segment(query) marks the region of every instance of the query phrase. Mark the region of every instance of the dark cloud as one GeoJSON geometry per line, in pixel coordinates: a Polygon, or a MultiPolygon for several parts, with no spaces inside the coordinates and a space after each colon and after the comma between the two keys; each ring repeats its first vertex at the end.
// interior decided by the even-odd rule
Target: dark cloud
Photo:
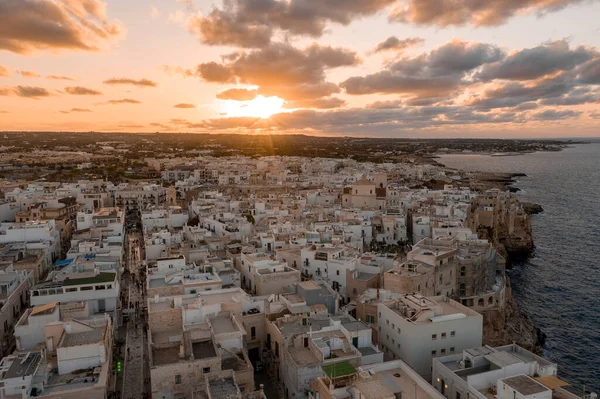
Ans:
{"type": "Polygon", "coordinates": [[[523,103],[513,108],[516,111],[526,111],[536,109],[539,107],[537,103],[535,102],[525,102],[527,103],[523,103]]]}
{"type": "Polygon", "coordinates": [[[99,91],[92,89],[84,87],[79,86],[76,86],[72,87],[65,87],[65,92],[72,95],[102,95],[103,93],[99,91]]]}
{"type": "Polygon", "coordinates": [[[61,110],[60,112],[65,114],[74,113],[85,113],[92,112],[92,111],[88,109],[78,108],[73,108],[70,110],[65,110],[67,111],[61,110]]]}
{"type": "Polygon", "coordinates": [[[422,25],[431,25],[442,26],[471,24],[477,26],[500,25],[515,14],[534,13],[542,14],[548,12],[555,11],[574,4],[581,3],[585,0],[493,0],[489,1],[483,0],[404,0],[390,15],[390,20],[394,22],[407,22],[422,25]]]}
{"type": "Polygon", "coordinates": [[[372,15],[394,3],[397,0],[329,0],[325,1],[305,0],[282,1],[276,0],[227,0],[222,8],[215,8],[206,16],[193,17],[189,21],[188,29],[199,37],[202,42],[211,45],[227,45],[248,48],[264,47],[271,43],[271,39],[275,32],[281,31],[289,35],[306,35],[314,37],[320,37],[331,22],[347,25],[354,20],[361,17],[372,15]]]}
{"type": "Polygon", "coordinates": [[[579,116],[583,113],[579,111],[567,110],[563,110],[559,111],[550,109],[535,113],[530,117],[534,120],[543,121],[554,121],[567,119],[574,118],[579,116]]]}
{"type": "Polygon", "coordinates": [[[18,72],[22,77],[27,78],[38,78],[42,76],[39,73],[31,71],[18,71],[18,72]]]}
{"type": "Polygon", "coordinates": [[[49,75],[45,77],[47,78],[45,79],[54,80],[63,80],[71,81],[75,80],[71,78],[66,76],[49,75]]]}
{"type": "Polygon", "coordinates": [[[223,83],[230,83],[234,81],[234,75],[232,71],[226,66],[219,64],[215,62],[209,62],[198,65],[195,75],[199,76],[203,79],[208,82],[223,83]]]}
{"type": "Polygon", "coordinates": [[[141,104],[141,102],[137,100],[133,99],[129,99],[125,98],[127,99],[111,100],[110,100],[103,104],[111,105],[128,104],[141,104]]]}
{"type": "Polygon", "coordinates": [[[127,78],[113,78],[104,81],[103,83],[109,85],[132,85],[142,87],[157,87],[157,83],[148,79],[139,79],[139,80],[127,78]]]}
{"type": "Polygon", "coordinates": [[[581,46],[574,49],[570,48],[569,43],[565,40],[559,40],[529,49],[525,49],[515,52],[499,62],[492,64],[485,65],[480,73],[477,75],[480,80],[487,81],[496,79],[517,80],[526,80],[537,79],[557,72],[570,70],[597,55],[595,51],[581,46]]]}
{"type": "Polygon", "coordinates": [[[122,29],[116,24],[108,21],[106,15],[106,4],[101,0],[5,0],[0,2],[0,48],[16,53],[26,53],[38,50],[54,50],[63,49],[93,51],[97,50],[99,45],[120,36],[122,29]]]}
{"type": "Polygon", "coordinates": [[[393,50],[393,51],[400,52],[410,47],[420,45],[424,43],[424,39],[416,37],[411,37],[401,40],[394,36],[391,36],[384,41],[378,44],[373,51],[374,53],[393,50]]]}
{"type": "Polygon", "coordinates": [[[259,95],[257,90],[239,89],[234,88],[230,89],[224,91],[217,94],[218,99],[226,100],[247,101],[253,100],[255,98],[259,95]]]}
{"type": "Polygon", "coordinates": [[[9,71],[6,67],[0,66],[0,77],[8,77],[10,76],[10,72],[9,71]]]}
{"type": "Polygon", "coordinates": [[[360,133],[369,132],[376,134],[397,132],[403,129],[416,130],[448,126],[517,123],[522,123],[526,121],[524,114],[514,112],[482,113],[464,107],[454,106],[428,106],[426,107],[400,107],[391,109],[371,108],[357,108],[328,111],[317,111],[308,109],[274,115],[267,119],[247,118],[226,118],[206,120],[200,124],[202,128],[217,131],[259,129],[266,131],[298,132],[305,131],[317,131],[331,133],[360,133]]]}
{"type": "Polygon", "coordinates": [[[379,101],[365,105],[367,109],[396,109],[400,108],[404,105],[404,101],[400,99],[397,100],[379,101]]]}
{"type": "Polygon", "coordinates": [[[185,109],[192,109],[197,107],[193,104],[192,104],[185,103],[175,104],[174,108],[185,109]]]}
{"type": "Polygon", "coordinates": [[[560,97],[556,97],[544,99],[540,101],[540,105],[566,106],[577,105],[591,103],[600,103],[600,90],[593,90],[589,88],[585,87],[579,87],[572,90],[567,94],[560,97]]]}
{"type": "Polygon", "coordinates": [[[246,48],[261,47],[265,46],[269,44],[273,33],[272,28],[266,25],[251,23],[246,24],[236,21],[235,17],[225,12],[215,9],[205,18],[201,17],[195,17],[191,18],[188,24],[189,31],[198,36],[204,44],[213,45],[227,45],[246,48]]]}
{"type": "Polygon", "coordinates": [[[326,71],[337,68],[356,65],[361,62],[356,53],[347,49],[314,44],[302,49],[294,47],[287,43],[273,43],[263,48],[245,52],[236,52],[225,55],[221,64],[214,62],[200,64],[195,70],[185,69],[177,67],[163,67],[164,71],[177,73],[187,76],[198,76],[206,81],[222,83],[231,83],[236,82],[259,87],[255,92],[237,89],[221,93],[219,98],[249,98],[256,95],[275,96],[291,101],[314,99],[326,97],[341,91],[336,84],[326,81],[326,71]]]}
{"type": "Polygon", "coordinates": [[[484,90],[483,94],[479,97],[471,99],[467,104],[481,109],[490,109],[508,107],[514,107],[527,102],[535,102],[540,99],[557,98],[567,94],[573,89],[573,83],[563,75],[558,77],[529,84],[525,84],[521,82],[511,82],[498,86],[484,90]]]}
{"type": "Polygon", "coordinates": [[[576,70],[578,82],[584,84],[591,84],[600,85],[600,55],[597,58],[583,64],[576,70]]]}
{"type": "Polygon", "coordinates": [[[292,109],[331,109],[343,107],[347,103],[342,99],[334,97],[329,98],[306,99],[304,100],[290,101],[285,104],[283,108],[292,109]]]}
{"type": "Polygon", "coordinates": [[[18,86],[14,88],[14,92],[17,96],[36,99],[43,97],[51,96],[51,93],[46,89],[41,87],[25,86],[18,86]]]}
{"type": "Polygon", "coordinates": [[[355,52],[346,49],[314,44],[304,49],[299,49],[284,43],[275,43],[265,48],[245,53],[238,53],[231,57],[231,62],[226,64],[230,71],[243,83],[261,86],[291,86],[307,84],[318,84],[325,82],[325,70],[358,64],[360,61],[355,52]]]}
{"type": "Polygon", "coordinates": [[[504,56],[503,51],[492,45],[454,40],[426,54],[423,54],[413,58],[403,58],[389,65],[386,70],[362,77],[351,77],[339,85],[345,89],[348,94],[357,95],[383,93],[397,93],[415,95],[423,97],[446,94],[455,90],[465,83],[464,79],[469,72],[485,64],[498,61],[504,56]]]}

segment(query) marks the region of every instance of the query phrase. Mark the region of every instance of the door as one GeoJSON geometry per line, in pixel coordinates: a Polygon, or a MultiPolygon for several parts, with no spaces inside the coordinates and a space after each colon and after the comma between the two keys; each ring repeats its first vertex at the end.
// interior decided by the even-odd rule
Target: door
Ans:
{"type": "Polygon", "coordinates": [[[105,312],[105,300],[103,299],[99,299],[98,302],[98,312],[105,312]]]}
{"type": "Polygon", "coordinates": [[[353,337],[352,340],[353,345],[357,348],[358,348],[358,344],[359,340],[358,337],[353,337]]]}

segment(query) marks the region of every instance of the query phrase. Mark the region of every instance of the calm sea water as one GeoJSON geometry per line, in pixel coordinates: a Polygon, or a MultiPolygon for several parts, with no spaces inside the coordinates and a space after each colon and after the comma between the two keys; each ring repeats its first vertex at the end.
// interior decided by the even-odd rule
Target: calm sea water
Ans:
{"type": "Polygon", "coordinates": [[[513,288],[513,293],[519,304],[531,317],[535,325],[548,336],[544,348],[544,356],[559,364],[559,376],[570,382],[581,395],[583,387],[600,394],[600,142],[583,145],[576,145],[561,152],[537,153],[517,156],[499,157],[476,155],[443,155],[439,161],[449,167],[473,171],[524,172],[528,176],[519,179],[515,186],[522,190],[518,195],[523,200],[543,205],[544,213],[533,216],[534,240],[536,247],[533,257],[517,265],[509,272],[513,288]]]}

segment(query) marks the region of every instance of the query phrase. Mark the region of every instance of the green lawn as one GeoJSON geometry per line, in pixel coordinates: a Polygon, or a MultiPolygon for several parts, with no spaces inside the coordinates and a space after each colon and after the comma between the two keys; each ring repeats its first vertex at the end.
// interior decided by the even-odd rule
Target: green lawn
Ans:
{"type": "Polygon", "coordinates": [[[336,378],[351,375],[356,373],[354,366],[347,361],[343,361],[341,362],[328,365],[322,367],[324,372],[326,373],[329,378],[336,378]]]}

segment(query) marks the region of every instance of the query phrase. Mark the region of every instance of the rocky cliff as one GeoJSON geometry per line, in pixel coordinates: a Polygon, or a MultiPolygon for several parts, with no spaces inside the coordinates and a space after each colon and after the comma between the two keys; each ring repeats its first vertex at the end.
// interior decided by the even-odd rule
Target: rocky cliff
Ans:
{"type": "Polygon", "coordinates": [[[500,346],[515,343],[529,350],[537,353],[541,353],[540,347],[544,344],[545,337],[541,330],[535,327],[527,314],[519,308],[515,300],[509,297],[504,309],[494,310],[488,311],[483,314],[484,320],[484,332],[483,343],[492,346],[500,346]]]}

